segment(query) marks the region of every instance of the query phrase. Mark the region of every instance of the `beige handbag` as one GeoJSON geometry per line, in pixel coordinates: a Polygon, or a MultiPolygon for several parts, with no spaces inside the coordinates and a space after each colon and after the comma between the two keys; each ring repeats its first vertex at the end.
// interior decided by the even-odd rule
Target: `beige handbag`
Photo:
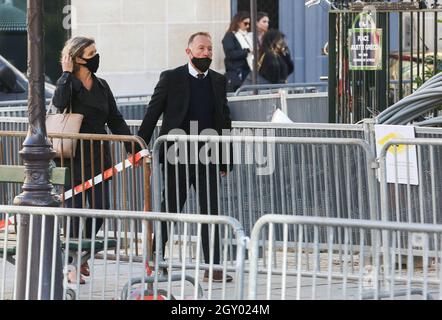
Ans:
{"type": "MultiPolygon", "coordinates": [[[[48,134],[78,134],[80,130],[84,116],[82,114],[78,114],[72,113],[72,107],[71,102],[69,108],[69,113],[67,113],[67,109],[66,107],[63,113],[49,113],[53,107],[52,102],[51,105],[46,116],[46,128],[48,134]]],[[[52,147],[56,153],[56,158],[71,158],[75,157],[77,141],[76,139],[65,139],[53,138],[52,141],[53,146],[52,147]]]]}

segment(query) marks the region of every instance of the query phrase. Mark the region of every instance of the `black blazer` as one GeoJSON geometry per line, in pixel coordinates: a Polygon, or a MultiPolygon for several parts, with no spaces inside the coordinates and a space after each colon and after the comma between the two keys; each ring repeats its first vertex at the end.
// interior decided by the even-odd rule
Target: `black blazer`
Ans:
{"type": "Polygon", "coordinates": [[[242,48],[234,33],[232,32],[227,32],[224,37],[222,41],[224,51],[225,55],[225,67],[227,72],[229,71],[248,70],[250,69],[247,62],[247,58],[249,51],[246,49],[242,49],[242,48]]]}
{"type": "Polygon", "coordinates": [[[294,72],[294,63],[290,55],[288,48],[285,54],[279,53],[275,53],[271,51],[265,52],[265,54],[261,67],[258,74],[268,81],[273,84],[277,84],[286,83],[289,75],[294,72]]]}
{"type": "MultiPolygon", "coordinates": [[[[162,124],[159,135],[166,135],[173,129],[180,128],[186,118],[189,107],[190,99],[190,86],[188,66],[187,64],[172,70],[168,70],[161,73],[159,81],[156,86],[139,131],[138,135],[148,143],[150,142],[154,130],[161,115],[163,115],[162,124]]],[[[220,136],[223,129],[231,130],[231,124],[230,111],[227,104],[226,87],[226,78],[222,75],[212,70],[209,70],[215,101],[214,128],[220,136]]],[[[160,149],[162,154],[164,149],[160,149]]],[[[223,166],[222,170],[227,169],[223,166]]]]}

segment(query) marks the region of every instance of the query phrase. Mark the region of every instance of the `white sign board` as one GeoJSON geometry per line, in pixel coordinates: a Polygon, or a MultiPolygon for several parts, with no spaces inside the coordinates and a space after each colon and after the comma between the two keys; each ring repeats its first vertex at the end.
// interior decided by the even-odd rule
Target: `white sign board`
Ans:
{"type": "MultiPolygon", "coordinates": [[[[386,158],[386,163],[387,183],[392,183],[418,185],[419,184],[418,175],[418,168],[416,146],[400,145],[396,147],[392,145],[388,150],[386,158]]],[[[375,125],[375,131],[377,155],[379,158],[383,146],[389,141],[393,139],[411,139],[415,138],[415,130],[414,126],[382,125],[375,125]]]]}
{"type": "Polygon", "coordinates": [[[271,122],[274,123],[293,123],[293,122],[284,112],[279,109],[276,109],[272,116],[271,122]]]}

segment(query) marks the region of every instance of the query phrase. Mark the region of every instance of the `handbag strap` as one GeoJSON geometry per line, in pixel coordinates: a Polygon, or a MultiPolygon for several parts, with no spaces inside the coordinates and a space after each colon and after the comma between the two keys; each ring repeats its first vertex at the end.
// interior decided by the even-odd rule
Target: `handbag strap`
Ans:
{"type": "Polygon", "coordinates": [[[266,53],[263,53],[258,62],[258,70],[259,72],[261,68],[265,57],[266,53]]]}
{"type": "MultiPolygon", "coordinates": [[[[70,85],[70,91],[69,106],[69,112],[71,115],[72,111],[72,99],[73,93],[72,80],[71,78],[70,85]]],[[[72,74],[71,77],[73,76],[72,74]]]]}
{"type": "MultiPolygon", "coordinates": [[[[71,80],[70,87],[70,94],[71,92],[69,99],[69,103],[68,108],[66,108],[64,109],[62,114],[66,114],[67,113],[67,109],[69,109],[69,112],[71,115],[72,111],[72,99],[73,91],[72,86],[72,82],[71,80]]],[[[50,102],[49,108],[48,109],[46,113],[46,117],[47,116],[51,114],[55,114],[58,112],[51,113],[53,112],[51,112],[54,108],[57,112],[58,110],[53,103],[53,97],[50,102]]]]}
{"type": "Polygon", "coordinates": [[[46,116],[48,116],[52,114],[57,113],[52,111],[54,110],[57,110],[54,105],[53,103],[53,99],[51,99],[49,106],[49,107],[46,112],[46,116]]]}

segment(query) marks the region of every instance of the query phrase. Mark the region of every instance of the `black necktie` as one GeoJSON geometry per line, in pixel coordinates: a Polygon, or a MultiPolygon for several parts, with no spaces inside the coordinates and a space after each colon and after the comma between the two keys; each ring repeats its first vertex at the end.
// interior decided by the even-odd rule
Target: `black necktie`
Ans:
{"type": "Polygon", "coordinates": [[[200,79],[200,80],[204,78],[206,76],[203,74],[198,74],[197,77],[198,75],[198,79],[200,79]]]}

